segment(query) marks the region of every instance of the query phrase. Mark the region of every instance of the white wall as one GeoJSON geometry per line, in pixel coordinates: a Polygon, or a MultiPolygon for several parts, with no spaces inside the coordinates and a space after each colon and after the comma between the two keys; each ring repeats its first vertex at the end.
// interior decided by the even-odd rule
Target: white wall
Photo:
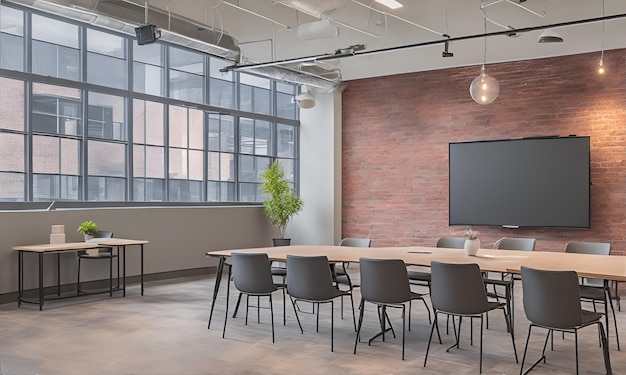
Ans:
{"type": "Polygon", "coordinates": [[[314,244],[327,245],[338,244],[341,238],[341,167],[342,163],[341,152],[341,93],[317,95],[315,108],[309,109],[303,109],[300,113],[301,126],[300,135],[300,193],[304,201],[304,209],[296,216],[288,227],[286,236],[292,238],[292,244],[314,244]]]}

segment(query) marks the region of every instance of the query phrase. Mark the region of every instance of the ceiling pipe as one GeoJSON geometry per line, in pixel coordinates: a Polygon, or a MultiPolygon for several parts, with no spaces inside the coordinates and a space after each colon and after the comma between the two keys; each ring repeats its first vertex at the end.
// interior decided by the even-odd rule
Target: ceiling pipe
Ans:
{"type": "Polygon", "coordinates": [[[233,65],[221,69],[225,71],[235,71],[261,67],[274,66],[293,63],[309,61],[321,61],[356,56],[365,56],[427,46],[442,44],[453,42],[497,36],[525,33],[533,31],[584,24],[613,20],[617,19],[626,18],[626,14],[617,14],[613,15],[558,23],[540,26],[513,29],[487,33],[448,38],[406,45],[367,51],[354,51],[350,53],[340,53],[316,55],[261,63],[233,65]]]}

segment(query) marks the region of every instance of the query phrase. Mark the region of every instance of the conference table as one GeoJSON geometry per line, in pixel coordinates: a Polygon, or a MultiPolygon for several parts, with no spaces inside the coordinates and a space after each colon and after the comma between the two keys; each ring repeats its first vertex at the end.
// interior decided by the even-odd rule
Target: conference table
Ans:
{"type": "Polygon", "coordinates": [[[44,244],[13,246],[12,249],[18,252],[18,308],[23,303],[34,303],[39,305],[39,311],[43,309],[44,299],[44,268],[43,263],[44,255],[49,254],[57,254],[57,295],[56,299],[61,298],[61,275],[60,254],[70,252],[75,252],[104,247],[116,248],[118,253],[122,258],[122,286],[123,296],[126,297],[126,247],[131,246],[139,246],[141,255],[141,270],[140,274],[141,286],[141,295],[144,295],[144,246],[149,241],[140,240],[113,238],[94,238],[84,242],[65,243],[55,244],[44,244]],[[38,257],[38,299],[35,301],[24,298],[24,253],[36,254],[38,257]]]}
{"type": "Polygon", "coordinates": [[[572,253],[504,250],[492,249],[479,249],[477,256],[468,256],[463,249],[453,249],[415,246],[409,247],[375,247],[365,248],[340,246],[294,245],[290,246],[269,247],[213,251],[207,252],[206,256],[219,258],[215,285],[209,319],[209,328],[218,293],[225,263],[231,252],[266,253],[271,261],[285,262],[287,254],[305,256],[326,256],[330,263],[348,262],[357,263],[361,257],[380,259],[401,259],[409,266],[422,266],[429,267],[432,261],[436,261],[448,263],[477,263],[482,272],[514,273],[521,274],[521,266],[547,270],[575,270],[580,277],[588,277],[602,279],[608,281],[626,281],[626,256],[612,256],[572,253]]]}

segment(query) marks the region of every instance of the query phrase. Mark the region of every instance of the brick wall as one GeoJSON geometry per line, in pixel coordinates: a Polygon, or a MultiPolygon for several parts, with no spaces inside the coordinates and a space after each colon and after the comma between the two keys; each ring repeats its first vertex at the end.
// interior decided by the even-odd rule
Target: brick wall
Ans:
{"type": "Polygon", "coordinates": [[[449,69],[350,81],[343,95],[343,186],[342,237],[372,237],[372,246],[434,245],[439,236],[463,236],[464,227],[448,225],[448,142],[497,139],[549,135],[589,135],[591,140],[591,229],[524,228],[506,229],[495,227],[477,227],[484,247],[490,247],[501,236],[537,238],[536,250],[563,251],[566,241],[610,241],[615,254],[626,254],[626,169],[623,164],[626,153],[626,50],[605,51],[604,61],[608,71],[601,77],[596,71],[599,53],[489,65],[486,71],[500,81],[500,95],[493,104],[477,105],[469,96],[469,84],[479,74],[480,66],[449,69]]]}

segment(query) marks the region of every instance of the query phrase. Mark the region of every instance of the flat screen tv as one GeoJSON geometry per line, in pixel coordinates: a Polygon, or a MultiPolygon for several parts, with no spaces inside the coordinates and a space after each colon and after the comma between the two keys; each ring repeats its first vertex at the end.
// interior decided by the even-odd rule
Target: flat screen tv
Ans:
{"type": "Polygon", "coordinates": [[[590,228],[590,138],[586,136],[558,137],[554,136],[485,141],[449,143],[449,225],[481,225],[485,226],[590,228]]]}

